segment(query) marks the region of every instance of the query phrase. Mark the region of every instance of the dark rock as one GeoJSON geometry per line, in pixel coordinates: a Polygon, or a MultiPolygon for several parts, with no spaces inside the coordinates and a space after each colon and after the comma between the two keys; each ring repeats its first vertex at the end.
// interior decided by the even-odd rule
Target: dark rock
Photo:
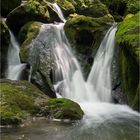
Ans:
{"type": "Polygon", "coordinates": [[[0,35],[1,39],[0,42],[1,40],[0,51],[0,68],[1,66],[0,70],[1,68],[0,73],[0,78],[4,78],[5,77],[5,73],[7,66],[7,58],[8,50],[10,42],[10,34],[7,26],[4,22],[4,20],[3,22],[1,18],[0,20],[0,28],[1,26],[0,31],[0,35]]]}
{"type": "Polygon", "coordinates": [[[9,13],[21,4],[21,0],[9,0],[11,1],[7,0],[1,0],[1,15],[4,17],[6,17],[8,14],[9,13]]]}

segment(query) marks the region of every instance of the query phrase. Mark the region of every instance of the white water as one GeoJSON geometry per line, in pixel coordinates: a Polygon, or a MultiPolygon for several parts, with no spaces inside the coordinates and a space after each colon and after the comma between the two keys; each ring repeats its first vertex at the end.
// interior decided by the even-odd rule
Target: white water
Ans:
{"type": "Polygon", "coordinates": [[[19,50],[20,52],[19,46],[12,32],[10,31],[9,30],[10,34],[10,38],[11,36],[10,41],[11,41],[8,52],[8,56],[7,61],[8,65],[7,76],[6,78],[12,80],[19,80],[21,72],[25,69],[26,65],[27,64],[21,64],[19,56],[19,50]]]}
{"type": "Polygon", "coordinates": [[[51,25],[51,29],[53,27],[55,36],[54,37],[53,52],[55,56],[55,61],[57,65],[57,69],[55,71],[55,80],[54,78],[56,92],[61,88],[60,92],[56,94],[59,99],[61,93],[61,97],[67,98],[75,101],[78,102],[84,111],[86,115],[85,116],[84,121],[88,121],[90,116],[95,119],[94,121],[101,122],[111,118],[116,122],[118,117],[129,118],[138,118],[139,114],[127,106],[125,105],[117,105],[110,103],[111,101],[111,79],[110,72],[114,51],[115,34],[117,30],[117,26],[113,25],[108,31],[105,36],[100,46],[94,59],[94,62],[90,73],[87,81],[84,80],[80,66],[76,58],[73,54],[69,43],[65,35],[63,27],[64,27],[64,23],[60,23],[57,25],[51,25]]]}
{"type": "Polygon", "coordinates": [[[56,3],[52,4],[52,5],[54,9],[57,13],[60,19],[64,22],[66,22],[66,19],[65,19],[63,14],[60,8],[57,4],[58,3],[56,3]]]}

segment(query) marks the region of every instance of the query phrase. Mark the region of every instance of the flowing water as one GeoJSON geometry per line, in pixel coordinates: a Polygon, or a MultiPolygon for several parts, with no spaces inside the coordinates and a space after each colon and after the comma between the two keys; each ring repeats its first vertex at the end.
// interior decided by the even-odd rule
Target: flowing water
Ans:
{"type": "MultiPolygon", "coordinates": [[[[68,98],[75,101],[79,103],[85,114],[82,120],[74,122],[59,122],[44,120],[37,120],[30,123],[26,126],[21,128],[16,128],[11,130],[11,128],[7,129],[3,129],[2,139],[7,140],[17,140],[21,139],[26,140],[64,140],[139,140],[139,113],[134,111],[126,105],[118,105],[111,103],[111,83],[110,70],[111,64],[113,57],[115,34],[117,27],[113,26],[109,29],[104,38],[99,48],[95,57],[93,65],[87,81],[84,80],[80,66],[76,58],[72,52],[70,45],[65,35],[63,27],[64,27],[64,23],[59,23],[57,24],[47,24],[42,25],[39,36],[42,35],[42,32],[46,32],[52,31],[54,36],[51,45],[54,56],[56,66],[56,70],[54,72],[54,80],[55,88],[58,93],[60,97],[68,98]]],[[[48,39],[49,34],[45,34],[46,42],[49,41],[48,39]]]]}
{"type": "Polygon", "coordinates": [[[11,39],[10,37],[10,41],[11,41],[9,48],[8,53],[7,63],[8,63],[7,73],[7,77],[5,78],[12,80],[20,80],[20,78],[22,71],[26,68],[26,64],[21,64],[19,56],[19,53],[20,49],[17,41],[16,40],[16,39],[11,31],[9,31],[11,39]]]}

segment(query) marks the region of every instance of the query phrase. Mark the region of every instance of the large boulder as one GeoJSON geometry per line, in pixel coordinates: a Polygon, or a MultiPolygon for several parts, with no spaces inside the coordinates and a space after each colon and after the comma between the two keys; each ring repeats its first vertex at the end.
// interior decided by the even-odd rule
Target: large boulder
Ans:
{"type": "Polygon", "coordinates": [[[11,1],[7,0],[1,0],[1,15],[4,17],[6,17],[8,14],[9,13],[14,9],[20,5],[21,4],[21,0],[9,0],[11,1]]]}
{"type": "Polygon", "coordinates": [[[140,32],[139,31],[140,27],[139,20],[140,12],[130,18],[126,18],[123,22],[119,24],[118,30],[116,36],[116,41],[118,45],[120,50],[119,55],[119,67],[120,71],[121,85],[123,89],[123,91],[126,95],[128,99],[128,102],[131,107],[136,110],[139,110],[139,74],[140,50],[139,45],[140,41],[139,40],[140,36],[140,32]]]}
{"type": "MultiPolygon", "coordinates": [[[[52,35],[53,35],[49,30],[42,28],[43,24],[39,22],[28,22],[27,24],[22,27],[19,33],[19,40],[21,44],[20,55],[21,61],[25,63],[27,63],[32,67],[31,82],[37,86],[43,92],[51,97],[56,97],[56,96],[52,82],[52,76],[51,78],[52,70],[52,62],[53,64],[52,57],[52,51],[51,45],[53,37],[52,35]]],[[[50,26],[49,24],[45,26],[50,26]]]]}
{"type": "Polygon", "coordinates": [[[66,22],[65,27],[65,32],[72,47],[76,50],[77,54],[76,55],[79,60],[81,63],[81,65],[85,74],[85,76],[87,76],[90,70],[91,66],[93,62],[94,57],[99,46],[107,30],[111,26],[110,24],[114,21],[111,15],[107,15],[103,17],[97,18],[87,17],[89,16],[77,15],[76,14],[66,22]]]}
{"type": "Polygon", "coordinates": [[[1,86],[0,91],[1,100],[0,105],[0,111],[1,125],[18,125],[24,122],[27,118],[35,116],[39,113],[42,107],[40,103],[48,101],[49,98],[45,95],[38,89],[33,85],[30,83],[26,81],[17,81],[3,80],[1,81],[0,82],[1,86]]]}
{"type": "Polygon", "coordinates": [[[0,34],[1,38],[0,53],[0,65],[1,67],[0,78],[4,78],[5,74],[5,72],[7,65],[7,55],[10,42],[10,36],[8,28],[4,21],[3,22],[1,18],[0,20],[0,34]]]}
{"type": "Polygon", "coordinates": [[[45,1],[29,0],[29,1],[13,10],[10,14],[9,13],[6,21],[8,26],[14,33],[18,33],[21,27],[25,24],[30,21],[37,21],[47,23],[56,21],[60,21],[60,20],[56,12],[53,8],[51,4],[45,1]],[[19,19],[22,18],[22,20],[19,19]]]}
{"type": "Polygon", "coordinates": [[[45,114],[43,115],[48,115],[52,118],[59,119],[64,119],[75,120],[79,120],[83,118],[84,113],[78,103],[75,102],[68,99],[63,98],[60,98],[56,99],[51,99],[46,103],[46,107],[45,105],[43,109],[42,107],[42,109],[45,114]],[[45,107],[46,113],[44,110],[45,107]]]}

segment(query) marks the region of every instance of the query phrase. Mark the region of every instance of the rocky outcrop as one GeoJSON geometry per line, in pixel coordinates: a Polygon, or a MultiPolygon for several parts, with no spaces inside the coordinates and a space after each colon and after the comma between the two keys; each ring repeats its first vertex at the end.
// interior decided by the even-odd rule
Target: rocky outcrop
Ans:
{"type": "Polygon", "coordinates": [[[60,21],[60,20],[57,14],[54,10],[51,4],[46,1],[42,1],[40,2],[36,0],[37,1],[31,0],[28,1],[28,2],[23,5],[20,6],[15,9],[9,14],[8,15],[7,19],[6,21],[8,26],[14,33],[18,33],[21,27],[25,24],[30,21],[37,21],[41,22],[48,23],[56,21],[60,21]],[[23,18],[22,19],[22,20],[19,19],[23,18]]]}
{"type": "Polygon", "coordinates": [[[4,17],[6,17],[8,14],[9,13],[14,9],[17,7],[21,4],[21,0],[9,0],[11,1],[7,0],[2,0],[1,3],[1,15],[4,17]]]}
{"type": "Polygon", "coordinates": [[[94,18],[86,16],[74,14],[66,23],[65,26],[65,32],[71,45],[76,51],[77,52],[76,55],[80,61],[81,63],[81,65],[86,76],[88,75],[88,71],[89,72],[94,59],[94,57],[99,46],[107,30],[111,25],[110,24],[114,21],[111,15],[107,15],[103,17],[98,18],[94,18]]]}
{"type": "Polygon", "coordinates": [[[24,122],[27,118],[35,116],[39,113],[42,107],[41,108],[40,102],[47,101],[48,101],[49,98],[45,95],[38,89],[33,85],[30,83],[26,81],[17,81],[3,80],[1,81],[0,82],[1,86],[0,91],[1,100],[0,105],[0,111],[1,125],[18,125],[24,122]]]}
{"type": "Polygon", "coordinates": [[[1,26],[0,31],[1,40],[0,51],[0,65],[1,67],[0,78],[4,78],[5,76],[5,72],[7,65],[7,55],[10,42],[10,36],[9,31],[7,26],[2,20],[1,18],[0,20],[0,28],[1,26]]]}
{"type": "Polygon", "coordinates": [[[139,21],[140,12],[130,18],[126,18],[123,22],[119,24],[118,30],[116,36],[116,41],[118,45],[120,50],[119,55],[119,67],[122,89],[123,87],[123,91],[126,95],[127,96],[129,105],[134,109],[137,110],[139,109],[139,65],[140,59],[139,54],[140,56],[139,42],[140,44],[139,39],[140,35],[139,28],[140,28],[139,21]]]}
{"type": "Polygon", "coordinates": [[[43,109],[42,107],[43,112],[45,112],[44,116],[45,115],[46,115],[52,118],[59,119],[64,119],[75,120],[79,120],[83,118],[84,113],[79,105],[75,102],[68,99],[62,98],[58,98],[60,99],[50,99],[45,105],[43,109]],[[46,111],[46,112],[44,111],[45,109],[46,111]]]}

